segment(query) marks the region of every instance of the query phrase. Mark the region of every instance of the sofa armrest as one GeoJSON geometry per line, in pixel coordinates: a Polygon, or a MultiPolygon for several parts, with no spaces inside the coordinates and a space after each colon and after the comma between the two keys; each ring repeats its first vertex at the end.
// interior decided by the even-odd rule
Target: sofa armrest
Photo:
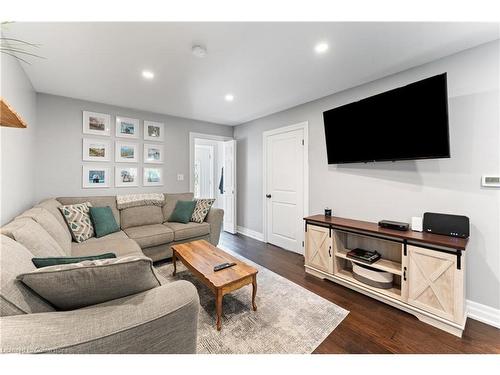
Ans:
{"type": "Polygon", "coordinates": [[[206,216],[205,221],[210,224],[210,243],[215,246],[218,244],[222,227],[224,212],[224,210],[217,208],[212,207],[209,211],[208,215],[206,216]]]}
{"type": "Polygon", "coordinates": [[[199,307],[199,298],[195,287],[187,281],[177,281],[141,293],[85,308],[70,311],[15,315],[0,318],[1,338],[1,351],[5,353],[162,353],[196,353],[197,327],[199,307]]]}

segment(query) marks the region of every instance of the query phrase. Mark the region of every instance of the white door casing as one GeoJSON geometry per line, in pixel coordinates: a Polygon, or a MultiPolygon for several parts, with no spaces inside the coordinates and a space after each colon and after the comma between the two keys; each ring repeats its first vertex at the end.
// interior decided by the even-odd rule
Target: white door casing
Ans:
{"type": "Polygon", "coordinates": [[[307,145],[307,122],[287,127],[264,132],[264,235],[265,241],[289,250],[302,254],[304,253],[303,245],[304,241],[303,218],[307,213],[308,190],[307,145]]]}
{"type": "Polygon", "coordinates": [[[225,211],[224,215],[223,226],[224,231],[234,234],[237,232],[236,214],[236,140],[232,140],[224,142],[224,170],[223,185],[224,207],[225,211]]]}

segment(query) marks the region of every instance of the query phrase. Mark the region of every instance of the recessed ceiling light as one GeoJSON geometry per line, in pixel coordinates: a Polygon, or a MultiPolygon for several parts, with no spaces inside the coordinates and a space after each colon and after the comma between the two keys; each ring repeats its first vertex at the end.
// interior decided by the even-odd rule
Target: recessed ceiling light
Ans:
{"type": "Polygon", "coordinates": [[[224,98],[225,98],[226,101],[231,102],[234,100],[234,95],[230,94],[226,94],[224,98]]]}
{"type": "Polygon", "coordinates": [[[150,71],[146,70],[143,70],[142,72],[142,76],[146,79],[153,79],[154,77],[154,73],[150,71]]]}
{"type": "Polygon", "coordinates": [[[321,42],[317,44],[316,45],[314,49],[315,49],[316,53],[323,53],[327,51],[329,47],[327,43],[325,42],[321,42]]]}

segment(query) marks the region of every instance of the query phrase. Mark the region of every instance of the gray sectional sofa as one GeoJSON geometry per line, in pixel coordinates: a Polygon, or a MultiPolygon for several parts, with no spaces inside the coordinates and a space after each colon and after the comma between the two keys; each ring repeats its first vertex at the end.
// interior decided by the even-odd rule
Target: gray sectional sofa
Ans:
{"type": "Polygon", "coordinates": [[[84,256],[113,252],[119,257],[135,255],[146,256],[156,261],[171,257],[171,245],[203,238],[217,246],[222,225],[223,211],[212,207],[204,223],[172,223],[168,221],[177,201],[194,199],[192,193],[174,194],[166,193],[164,206],[141,206],[117,210],[116,196],[64,197],[45,200],[20,215],[1,229],[0,256],[1,277],[0,304],[1,351],[20,353],[194,353],[196,349],[199,297],[193,285],[184,281],[169,282],[158,274],[161,286],[139,293],[92,306],[70,311],[58,311],[46,301],[16,279],[17,275],[36,269],[31,260],[34,256],[84,256]],[[84,202],[89,202],[96,207],[110,206],[121,231],[99,238],[93,237],[81,243],[72,242],[71,234],[58,206],[84,202]]]}

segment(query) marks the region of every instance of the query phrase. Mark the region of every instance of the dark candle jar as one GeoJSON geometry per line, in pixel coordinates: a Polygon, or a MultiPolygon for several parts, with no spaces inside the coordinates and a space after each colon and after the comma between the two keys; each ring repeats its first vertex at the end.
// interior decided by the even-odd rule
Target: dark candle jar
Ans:
{"type": "Polygon", "coordinates": [[[325,216],[332,216],[332,209],[328,208],[325,208],[324,213],[325,216]]]}

